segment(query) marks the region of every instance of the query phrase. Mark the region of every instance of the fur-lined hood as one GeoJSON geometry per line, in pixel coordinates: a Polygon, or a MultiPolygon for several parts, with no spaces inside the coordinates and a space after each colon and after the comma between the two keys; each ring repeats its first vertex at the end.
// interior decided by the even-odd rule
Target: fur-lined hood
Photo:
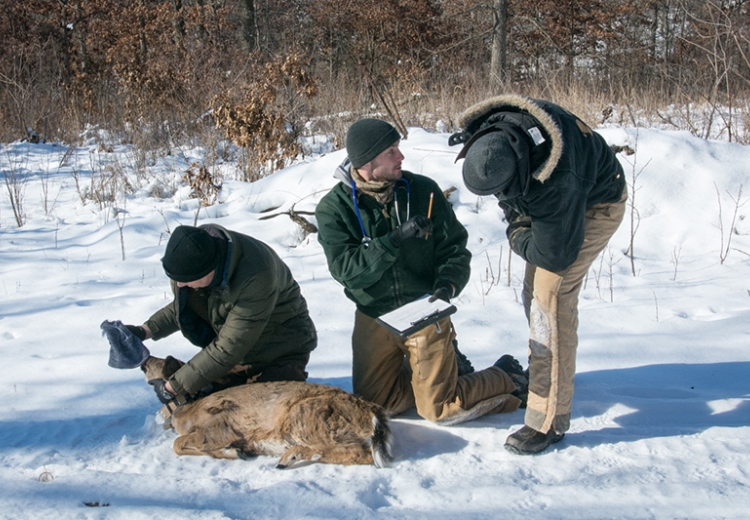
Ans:
{"type": "MultiPolygon", "coordinates": [[[[562,137],[562,132],[558,123],[544,108],[544,102],[516,95],[500,95],[487,99],[472,106],[463,112],[457,119],[457,125],[470,135],[479,130],[482,123],[491,115],[498,112],[516,112],[528,114],[538,121],[550,138],[551,144],[549,156],[532,174],[533,178],[543,183],[548,179],[559,162],[563,152],[564,143],[562,137]]],[[[528,134],[530,128],[523,128],[528,134]]],[[[531,138],[536,142],[534,135],[530,134],[531,138]]]]}

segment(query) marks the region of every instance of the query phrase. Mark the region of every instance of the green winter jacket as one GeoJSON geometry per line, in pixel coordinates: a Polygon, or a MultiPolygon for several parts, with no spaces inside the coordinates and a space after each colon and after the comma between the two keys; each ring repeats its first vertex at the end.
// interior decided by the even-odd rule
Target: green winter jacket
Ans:
{"type": "Polygon", "coordinates": [[[399,180],[394,188],[398,203],[401,222],[407,221],[407,206],[410,217],[428,214],[430,194],[434,194],[432,213],[433,229],[427,239],[408,239],[395,249],[387,234],[399,225],[394,200],[383,206],[373,197],[357,190],[357,201],[364,231],[370,242],[363,241],[363,232],[354,206],[348,160],[337,169],[336,178],[342,181],[323,197],[316,209],[319,241],[323,247],[332,277],[344,286],[346,296],[355,303],[360,311],[371,317],[376,318],[440,287],[452,284],[458,294],[469,281],[471,254],[466,247],[468,233],[457,219],[449,203],[436,183],[427,177],[403,171],[403,180],[399,180]]]}
{"type": "Polygon", "coordinates": [[[174,301],[154,314],[146,323],[153,334],[153,339],[158,340],[180,330],[187,339],[202,349],[172,376],[169,383],[178,394],[193,394],[227,373],[238,364],[248,365],[265,364],[284,358],[306,357],[316,346],[317,340],[315,327],[309,315],[306,302],[288,267],[269,246],[254,238],[213,225],[201,226],[213,235],[230,239],[223,279],[219,286],[196,290],[185,287],[179,288],[172,282],[174,301]],[[197,291],[207,291],[207,310],[208,322],[187,306],[188,298],[194,297],[197,291]]]}

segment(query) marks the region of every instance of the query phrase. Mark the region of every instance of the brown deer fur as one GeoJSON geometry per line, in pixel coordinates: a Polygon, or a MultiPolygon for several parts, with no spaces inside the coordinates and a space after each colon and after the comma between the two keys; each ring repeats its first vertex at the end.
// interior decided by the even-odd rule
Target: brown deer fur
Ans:
{"type": "MultiPolygon", "coordinates": [[[[391,435],[387,414],[382,407],[363,400],[335,387],[309,383],[285,381],[281,382],[250,383],[225,389],[175,408],[171,418],[171,425],[180,436],[174,441],[173,449],[179,455],[209,455],[216,458],[243,459],[259,455],[281,456],[277,468],[285,468],[304,460],[341,464],[373,464],[378,467],[385,467],[391,460],[390,449],[391,435]]],[[[166,360],[152,356],[147,359],[141,367],[149,381],[155,379],[168,379],[183,363],[169,356],[166,360]]]]}

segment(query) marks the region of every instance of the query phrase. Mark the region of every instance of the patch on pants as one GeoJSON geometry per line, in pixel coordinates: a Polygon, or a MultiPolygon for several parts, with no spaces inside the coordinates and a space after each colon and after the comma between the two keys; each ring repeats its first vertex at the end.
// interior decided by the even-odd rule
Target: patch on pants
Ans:
{"type": "Polygon", "coordinates": [[[548,398],[551,384],[552,352],[547,346],[537,341],[532,339],[529,344],[531,355],[529,370],[530,374],[529,381],[529,391],[543,398],[548,398]]]}

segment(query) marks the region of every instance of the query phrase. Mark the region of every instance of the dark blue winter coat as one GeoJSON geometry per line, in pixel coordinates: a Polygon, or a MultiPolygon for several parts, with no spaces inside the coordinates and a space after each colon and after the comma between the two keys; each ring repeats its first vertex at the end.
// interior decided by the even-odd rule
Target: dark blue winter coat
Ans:
{"type": "Polygon", "coordinates": [[[623,170],[614,153],[601,136],[592,130],[577,117],[556,104],[512,95],[505,95],[488,99],[470,108],[459,117],[458,124],[472,133],[498,121],[506,120],[529,127],[538,127],[546,141],[544,156],[532,161],[532,178],[527,194],[499,201],[511,226],[508,234],[512,249],[529,263],[553,272],[562,272],[575,261],[583,244],[586,210],[595,204],[618,202],[622,197],[626,182],[623,170]]]}

